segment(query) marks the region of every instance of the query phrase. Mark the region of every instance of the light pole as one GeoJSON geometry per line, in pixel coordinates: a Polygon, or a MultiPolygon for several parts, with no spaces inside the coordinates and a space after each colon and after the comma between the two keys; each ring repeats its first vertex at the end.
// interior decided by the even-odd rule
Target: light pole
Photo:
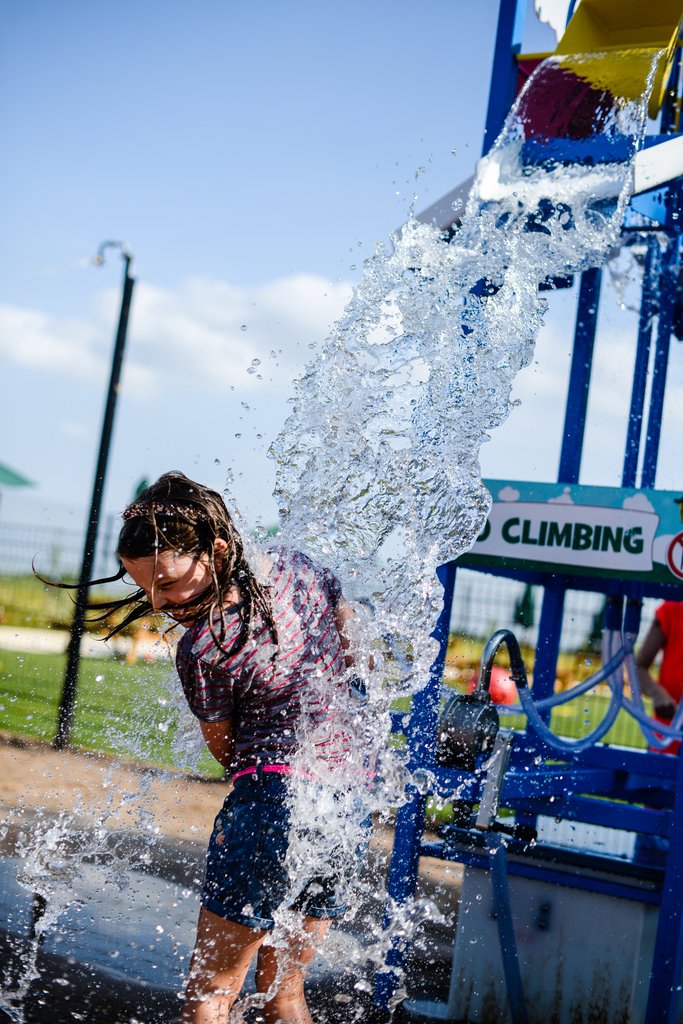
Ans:
{"type": "Polygon", "coordinates": [[[124,262],[124,273],[121,305],[101,434],[99,453],[93,486],[92,496],[69,644],[67,651],[67,661],[59,709],[57,731],[54,743],[55,748],[62,749],[70,744],[74,716],[80,658],[80,649],[88,600],[88,592],[93,568],[100,512],[124,351],[131,300],[135,281],[129,272],[133,256],[122,242],[106,241],[100,246],[94,262],[99,265],[103,265],[105,251],[109,248],[119,249],[124,262]]]}

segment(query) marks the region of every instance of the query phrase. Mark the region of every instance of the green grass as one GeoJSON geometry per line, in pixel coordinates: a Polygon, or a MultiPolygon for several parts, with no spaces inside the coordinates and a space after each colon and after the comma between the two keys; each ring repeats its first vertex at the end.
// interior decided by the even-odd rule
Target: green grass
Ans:
{"type": "MultiPolygon", "coordinates": [[[[159,663],[129,665],[111,658],[84,658],[81,662],[76,710],[72,739],[74,747],[118,755],[139,761],[172,768],[178,767],[178,759],[174,754],[172,741],[176,731],[175,716],[169,702],[170,665],[159,663]]],[[[64,655],[18,653],[0,650],[0,728],[7,732],[49,741],[54,739],[66,660],[64,655]]],[[[212,777],[220,777],[222,770],[207,753],[199,764],[200,771],[212,777]]]]}
{"type": "Polygon", "coordinates": [[[35,628],[69,628],[74,613],[73,592],[45,585],[33,575],[18,575],[0,578],[0,622],[5,625],[35,628]]]}
{"type": "MultiPolygon", "coordinates": [[[[17,575],[0,578],[0,625],[46,629],[70,630],[74,614],[75,589],[63,589],[45,584],[33,575],[17,575]]],[[[108,631],[105,623],[98,621],[100,612],[94,611],[86,616],[85,627],[87,631],[99,634],[108,631]]],[[[90,596],[94,602],[107,600],[120,595],[102,588],[94,588],[90,596]]],[[[122,635],[130,635],[135,629],[127,628],[122,635]]],[[[62,582],[74,582],[67,579],[62,582]]],[[[115,614],[111,621],[117,619],[115,614]]]]}

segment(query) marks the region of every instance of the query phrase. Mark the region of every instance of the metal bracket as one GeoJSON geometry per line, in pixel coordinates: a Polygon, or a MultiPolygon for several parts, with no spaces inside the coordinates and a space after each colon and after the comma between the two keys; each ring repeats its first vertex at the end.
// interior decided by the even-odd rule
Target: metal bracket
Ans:
{"type": "Polygon", "coordinates": [[[482,831],[491,830],[497,815],[504,776],[509,763],[514,733],[509,730],[499,730],[495,740],[492,753],[486,766],[487,770],[485,780],[483,784],[479,805],[475,821],[475,827],[482,831]]]}

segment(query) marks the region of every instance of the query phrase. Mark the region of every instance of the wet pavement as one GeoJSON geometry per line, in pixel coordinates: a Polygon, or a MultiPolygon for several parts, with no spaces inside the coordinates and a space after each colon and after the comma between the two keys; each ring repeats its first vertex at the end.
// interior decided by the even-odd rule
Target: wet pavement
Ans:
{"type": "MultiPolygon", "coordinates": [[[[69,877],[70,863],[66,857],[60,889],[65,908],[56,922],[49,920],[38,948],[35,976],[21,1004],[25,1022],[59,1024],[81,1020],[115,1024],[164,1024],[178,1020],[181,991],[193,943],[203,856],[196,844],[160,841],[140,858],[133,836],[110,836],[111,855],[105,850],[77,861],[77,877],[69,877]],[[134,870],[124,869],[127,863],[136,865],[134,870]]],[[[461,875],[458,867],[427,860],[422,864],[420,895],[435,900],[446,920],[440,924],[428,921],[415,933],[407,976],[408,1001],[394,1014],[394,1021],[444,1019],[415,1012],[425,1001],[444,1000],[448,989],[451,948],[461,875]]],[[[377,1010],[372,1000],[373,975],[339,968],[353,959],[344,953],[365,939],[361,933],[342,923],[331,932],[327,956],[316,957],[308,971],[307,994],[315,1020],[325,1024],[388,1021],[388,1015],[377,1010]]],[[[4,834],[0,848],[0,970],[2,999],[11,1000],[13,986],[31,960],[33,920],[42,908],[25,884],[22,859],[12,854],[31,829],[30,820],[24,819],[23,825],[4,834]]],[[[375,890],[380,893],[390,847],[390,832],[376,836],[368,869],[377,879],[375,890]]],[[[382,913],[382,899],[362,909],[366,922],[380,922],[382,913]]],[[[244,990],[253,992],[253,979],[250,975],[244,990]]],[[[0,1008],[0,1021],[13,1019],[0,1008]]],[[[249,1022],[259,1020],[252,1010],[249,1022]]]]}

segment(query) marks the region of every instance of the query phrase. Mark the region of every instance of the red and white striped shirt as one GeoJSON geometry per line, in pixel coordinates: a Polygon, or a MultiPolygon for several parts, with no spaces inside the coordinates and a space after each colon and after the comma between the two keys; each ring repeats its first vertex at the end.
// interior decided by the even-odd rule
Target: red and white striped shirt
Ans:
{"type": "MultiPolygon", "coordinates": [[[[258,612],[252,621],[249,639],[237,654],[228,654],[240,630],[240,608],[228,610],[226,635],[219,648],[211,634],[208,618],[189,628],[179,643],[176,660],[179,676],[191,710],[198,718],[210,722],[231,720],[235,754],[234,771],[258,764],[286,764],[298,748],[305,731],[311,736],[312,756],[337,764],[348,750],[348,738],[340,724],[339,710],[347,691],[344,654],[333,611],[342,594],[340,584],[332,573],[315,565],[305,554],[283,548],[269,552],[272,562],[267,585],[279,640],[276,646],[264,618],[258,612]]],[[[220,637],[220,624],[217,620],[213,629],[220,637]]]]}

